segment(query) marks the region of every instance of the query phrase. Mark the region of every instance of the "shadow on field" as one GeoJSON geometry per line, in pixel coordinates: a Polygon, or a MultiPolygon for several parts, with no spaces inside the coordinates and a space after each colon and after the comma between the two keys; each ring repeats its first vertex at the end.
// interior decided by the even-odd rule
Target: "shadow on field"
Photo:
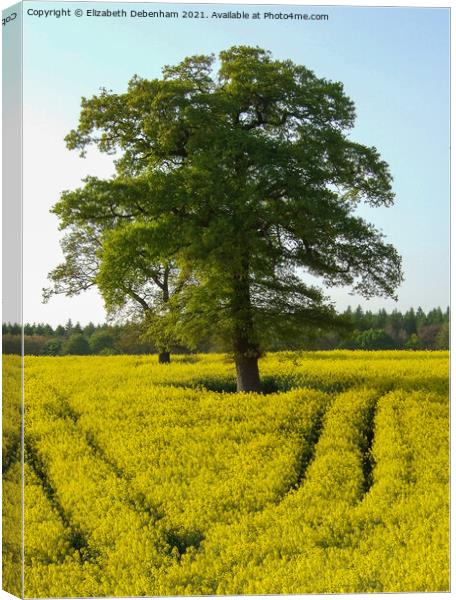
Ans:
{"type": "MultiPolygon", "coordinates": [[[[59,517],[67,531],[66,535],[70,545],[70,549],[77,551],[78,557],[81,564],[85,562],[92,562],[96,560],[99,554],[98,550],[89,544],[88,540],[77,524],[73,522],[70,515],[64,508],[60,502],[55,488],[48,474],[47,466],[39,454],[34,444],[31,439],[26,437],[24,441],[24,455],[27,463],[35,474],[45,496],[59,517]]],[[[63,563],[70,551],[60,558],[63,563]]]]}
{"type": "MultiPolygon", "coordinates": [[[[293,389],[302,388],[309,388],[327,393],[340,393],[356,384],[351,381],[345,382],[329,381],[325,382],[320,379],[310,378],[304,378],[294,379],[285,377],[265,376],[261,378],[262,388],[262,394],[266,395],[283,392],[287,392],[293,389]]],[[[183,387],[191,387],[221,393],[236,393],[236,381],[233,379],[207,379],[201,378],[190,383],[183,384],[183,387]]],[[[174,386],[181,387],[178,383],[173,383],[174,386]]]]}
{"type": "Polygon", "coordinates": [[[164,532],[164,537],[172,552],[173,550],[177,551],[178,558],[187,552],[188,548],[193,548],[198,549],[204,538],[204,536],[202,532],[198,530],[185,531],[180,529],[172,529],[164,532]]]}
{"type": "MultiPolygon", "coordinates": [[[[206,378],[208,379],[201,378],[191,384],[191,387],[202,388],[208,391],[220,393],[236,393],[236,381],[233,379],[214,379],[206,378]]],[[[276,393],[280,391],[288,391],[285,389],[281,389],[278,381],[273,377],[264,377],[262,380],[262,394],[269,394],[276,393]]]]}
{"type": "Polygon", "coordinates": [[[13,464],[21,459],[21,437],[15,435],[11,437],[12,441],[3,449],[2,455],[2,475],[5,476],[13,464]]]}
{"type": "MultiPolygon", "coordinates": [[[[261,378],[262,388],[262,394],[266,395],[288,391],[299,388],[307,388],[326,393],[333,394],[342,393],[354,387],[367,387],[376,388],[384,393],[398,387],[409,390],[427,390],[441,394],[448,394],[448,382],[445,378],[436,376],[423,377],[421,373],[418,377],[387,377],[383,375],[366,373],[357,377],[348,377],[345,373],[339,377],[320,377],[313,374],[300,374],[290,376],[266,375],[261,378]]],[[[164,384],[179,388],[189,388],[205,390],[210,392],[236,394],[236,379],[232,376],[224,377],[199,377],[189,381],[178,382],[174,381],[171,383],[167,380],[164,384]]]]}

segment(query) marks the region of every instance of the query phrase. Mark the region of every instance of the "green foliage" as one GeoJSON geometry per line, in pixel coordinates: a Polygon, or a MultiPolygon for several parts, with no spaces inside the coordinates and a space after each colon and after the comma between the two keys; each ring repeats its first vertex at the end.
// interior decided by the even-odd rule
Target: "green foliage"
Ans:
{"type": "Polygon", "coordinates": [[[47,341],[47,339],[45,336],[33,335],[24,336],[24,353],[32,355],[38,355],[42,354],[44,348],[47,341]]]}
{"type": "Polygon", "coordinates": [[[396,346],[391,336],[381,329],[369,329],[359,333],[355,342],[357,347],[364,350],[372,350],[376,349],[383,350],[392,349],[396,346]]]}
{"type": "Polygon", "coordinates": [[[55,287],[45,293],[75,293],[97,284],[109,311],[118,311],[133,303],[151,322],[150,334],[158,345],[172,339],[193,346],[207,338],[231,350],[237,358],[257,358],[272,339],[277,345],[293,339],[295,330],[344,326],[327,297],[318,289],[305,283],[299,274],[303,271],[320,278],[326,286],[346,285],[367,298],[377,295],[392,298],[402,279],[400,256],[377,229],[355,213],[360,201],[373,206],[390,206],[393,200],[390,171],[376,149],[354,142],[349,135],[355,119],[354,103],[345,95],[342,84],[317,77],[312,71],[289,60],[279,61],[258,47],[239,46],[220,52],[216,67],[215,56],[193,56],[163,70],[162,78],[150,80],[134,77],[123,94],[102,90],[100,95],[82,99],[79,126],[66,137],[67,146],[84,154],[91,144],[106,153],[119,152],[115,176],[107,181],[87,176],[82,187],[64,193],[53,209],[67,235],[62,243],[66,261],[49,275],[55,287]]]}
{"type": "Polygon", "coordinates": [[[406,346],[408,349],[415,350],[420,348],[420,341],[417,334],[416,333],[412,333],[410,337],[406,342],[406,346]]]}
{"type": "Polygon", "coordinates": [[[99,354],[103,351],[113,351],[114,347],[114,339],[112,335],[108,332],[103,330],[99,330],[93,332],[89,340],[89,346],[91,354],[99,354]]]}
{"type": "Polygon", "coordinates": [[[16,334],[4,333],[2,336],[2,353],[6,355],[13,354],[18,355],[22,353],[22,339],[20,334],[16,334]]]}
{"type": "Polygon", "coordinates": [[[69,336],[67,340],[63,343],[62,350],[62,354],[85,355],[89,354],[90,350],[89,344],[86,338],[82,334],[78,333],[74,333],[69,336]]]}
{"type": "Polygon", "coordinates": [[[59,355],[61,353],[63,344],[62,343],[61,339],[57,338],[50,338],[46,343],[43,349],[43,353],[44,355],[55,356],[59,355]]]}
{"type": "Polygon", "coordinates": [[[447,350],[449,349],[450,339],[450,335],[449,322],[447,321],[442,324],[442,325],[438,332],[436,339],[436,346],[438,349],[447,350]]]}

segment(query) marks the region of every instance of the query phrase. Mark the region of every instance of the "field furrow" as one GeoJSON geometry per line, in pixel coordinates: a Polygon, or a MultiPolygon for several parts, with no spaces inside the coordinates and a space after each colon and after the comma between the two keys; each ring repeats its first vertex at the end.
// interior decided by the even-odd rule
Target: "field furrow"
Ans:
{"type": "Polygon", "coordinates": [[[11,464],[9,468],[2,478],[2,580],[4,586],[8,585],[10,590],[18,596],[22,595],[22,538],[23,530],[21,525],[22,521],[22,466],[19,460],[11,464]]]}
{"type": "Polygon", "coordinates": [[[80,562],[84,559],[82,551],[86,546],[78,531],[73,530],[61,506],[57,503],[48,483],[43,480],[43,472],[37,473],[32,466],[33,462],[28,461],[24,467],[25,486],[24,493],[26,508],[24,515],[25,525],[25,559],[27,564],[31,565],[37,562],[48,564],[53,563],[61,563],[69,556],[80,562]]]}
{"type": "MultiPolygon", "coordinates": [[[[106,463],[97,457],[78,429],[73,419],[60,416],[53,418],[53,403],[61,404],[59,397],[53,397],[47,388],[46,415],[39,415],[39,407],[36,414],[31,415],[33,424],[28,431],[42,471],[46,473],[46,480],[52,488],[54,497],[74,529],[80,533],[91,553],[91,559],[102,566],[100,586],[104,595],[124,595],[131,590],[131,572],[135,575],[134,589],[141,595],[152,585],[155,570],[169,559],[170,548],[163,536],[155,527],[148,514],[129,506],[128,482],[119,478],[106,463]],[[130,574],[126,580],[119,578],[118,566],[122,564],[125,572],[130,574]]],[[[40,393],[40,386],[35,386],[35,393],[40,393]]]]}
{"type": "MultiPolygon", "coordinates": [[[[291,593],[298,589],[318,591],[317,575],[306,572],[301,578],[288,566],[304,558],[323,561],[324,557],[337,551],[341,554],[351,545],[353,532],[351,513],[361,500],[365,489],[363,466],[363,452],[371,423],[371,414],[379,397],[377,390],[362,389],[342,393],[336,397],[324,416],[321,434],[315,449],[314,457],[300,486],[286,495],[280,503],[266,507],[262,512],[246,516],[230,526],[222,525],[213,527],[205,541],[203,551],[193,558],[193,562],[185,561],[184,573],[190,574],[186,590],[202,584],[205,593],[242,594],[257,593],[271,582],[276,569],[287,573],[273,589],[275,593],[291,593]],[[207,565],[211,565],[211,577],[205,580],[203,574],[208,571],[207,565]]],[[[328,570],[323,589],[333,589],[328,570]]],[[[174,582],[175,569],[171,568],[167,578],[174,582]]],[[[184,593],[184,588],[179,588],[179,593],[184,593]]]]}
{"type": "Polygon", "coordinates": [[[386,395],[380,402],[375,427],[375,438],[372,451],[375,459],[375,467],[373,473],[374,483],[356,517],[359,530],[358,543],[360,572],[363,567],[369,575],[368,581],[363,577],[361,586],[369,585],[373,592],[389,588],[407,591],[442,591],[448,588],[449,541],[448,536],[449,521],[448,456],[448,400],[438,392],[434,393],[398,390],[386,395]]]}
{"type": "MultiPolygon", "coordinates": [[[[448,590],[448,378],[446,354],[437,352],[355,352],[301,353],[276,353],[261,360],[266,383],[266,394],[235,394],[228,392],[234,373],[222,356],[177,357],[170,366],[151,365],[149,357],[77,357],[27,360],[25,429],[26,439],[26,536],[29,540],[26,567],[27,596],[95,596],[433,591],[448,590]]],[[[17,549],[13,541],[6,545],[7,573],[17,549]]],[[[10,461],[5,484],[10,485],[18,463],[10,461]]]]}
{"type": "Polygon", "coordinates": [[[115,396],[102,401],[96,409],[90,410],[76,396],[71,401],[83,415],[78,423],[88,435],[95,438],[110,462],[115,462],[129,480],[132,489],[142,492],[150,505],[158,508],[172,526],[201,530],[212,522],[236,520],[239,514],[262,509],[269,502],[276,502],[297,485],[308,463],[319,432],[321,418],[329,399],[325,394],[308,390],[291,392],[280,396],[251,396],[243,402],[227,395],[163,387],[154,389],[156,401],[147,408],[142,398],[135,395],[128,397],[120,415],[118,410],[119,402],[115,396]],[[190,504],[194,516],[200,517],[189,522],[181,508],[190,504]],[[113,425],[109,431],[105,428],[106,417],[113,425]],[[172,505],[165,502],[170,496],[176,498],[172,505]]]}

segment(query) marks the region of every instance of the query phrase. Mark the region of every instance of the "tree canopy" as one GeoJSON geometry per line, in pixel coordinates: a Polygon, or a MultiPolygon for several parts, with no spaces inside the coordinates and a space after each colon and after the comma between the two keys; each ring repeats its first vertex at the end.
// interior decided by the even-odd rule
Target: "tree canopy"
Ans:
{"type": "Polygon", "coordinates": [[[134,76],[124,94],[105,90],[82,102],[79,124],[66,138],[68,148],[84,152],[92,144],[102,152],[116,153],[116,175],[108,181],[89,176],[81,188],[64,193],[53,209],[66,233],[62,246],[67,249],[65,262],[51,273],[52,292],[75,293],[89,285],[97,285],[110,311],[132,302],[142,308],[156,336],[159,331],[165,345],[173,338],[192,345],[209,332],[233,354],[238,373],[238,390],[260,390],[258,360],[266,339],[292,338],[301,327],[333,327],[339,320],[329,299],[320,290],[306,281],[306,274],[319,277],[325,286],[345,285],[367,298],[374,296],[393,297],[402,277],[400,256],[378,229],[355,213],[360,201],[375,206],[391,206],[394,197],[389,169],[375,148],[353,142],[348,135],[355,121],[355,104],[345,95],[342,84],[317,77],[312,71],[289,60],[274,60],[269,51],[240,45],[221,52],[216,63],[215,56],[191,56],[176,66],[165,66],[161,78],[149,80],[134,76]]]}

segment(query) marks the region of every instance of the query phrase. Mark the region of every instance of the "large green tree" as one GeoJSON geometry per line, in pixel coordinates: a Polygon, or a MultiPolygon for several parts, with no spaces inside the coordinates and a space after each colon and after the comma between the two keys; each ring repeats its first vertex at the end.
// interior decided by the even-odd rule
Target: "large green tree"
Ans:
{"type": "Polygon", "coordinates": [[[68,147],[83,152],[92,144],[102,152],[117,153],[116,176],[109,180],[87,179],[83,188],[65,193],[54,208],[63,229],[78,232],[97,229],[100,245],[95,254],[99,262],[94,280],[107,302],[122,303],[125,279],[114,275],[113,265],[124,264],[130,286],[144,283],[149,268],[150,282],[158,265],[173,264],[175,293],[156,311],[162,331],[190,344],[203,337],[213,336],[231,352],[236,363],[238,391],[260,390],[258,359],[267,339],[290,339],[302,328],[332,326],[338,321],[333,307],[321,290],[310,284],[308,275],[319,277],[325,286],[347,285],[366,298],[376,295],[392,297],[402,278],[400,256],[377,229],[355,213],[360,201],[375,207],[394,203],[389,168],[376,149],[356,143],[348,136],[355,119],[354,103],[344,94],[343,85],[320,78],[306,67],[273,59],[270,53],[259,48],[240,46],[221,52],[217,64],[214,56],[192,56],[173,67],[165,67],[161,78],[149,80],[133,77],[125,93],[116,93],[103,89],[99,95],[82,101],[79,126],[66,137],[68,147]]]}

